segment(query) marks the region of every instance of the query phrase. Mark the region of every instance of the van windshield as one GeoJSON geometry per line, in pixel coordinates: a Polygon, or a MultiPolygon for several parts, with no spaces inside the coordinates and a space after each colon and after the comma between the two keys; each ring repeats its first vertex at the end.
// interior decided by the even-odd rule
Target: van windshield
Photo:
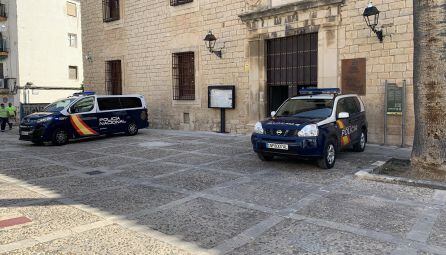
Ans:
{"type": "Polygon", "coordinates": [[[69,105],[77,98],[66,98],[68,99],[63,99],[50,104],[46,106],[43,110],[43,111],[50,112],[59,112],[66,108],[69,105]]]}
{"type": "Polygon", "coordinates": [[[330,116],[332,112],[333,103],[333,99],[290,99],[281,106],[278,110],[276,114],[277,117],[292,117],[313,118],[326,118],[330,116]]]}

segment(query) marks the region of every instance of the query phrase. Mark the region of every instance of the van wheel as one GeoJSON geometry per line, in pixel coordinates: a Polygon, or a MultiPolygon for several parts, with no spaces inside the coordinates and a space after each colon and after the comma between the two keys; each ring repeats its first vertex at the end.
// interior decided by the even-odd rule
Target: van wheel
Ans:
{"type": "Polygon", "coordinates": [[[64,145],[68,143],[68,135],[66,131],[61,129],[58,129],[53,133],[52,144],[58,146],[64,145]]]}
{"type": "Polygon", "coordinates": [[[137,123],[131,122],[130,122],[127,127],[126,134],[127,132],[127,135],[133,136],[137,134],[138,132],[138,128],[136,124],[137,123]]]}
{"type": "Polygon", "coordinates": [[[356,152],[363,152],[365,150],[367,139],[367,135],[365,131],[363,130],[362,129],[360,137],[360,141],[353,146],[353,150],[356,152]]]}
{"type": "Polygon", "coordinates": [[[318,160],[318,164],[320,168],[326,169],[330,169],[334,167],[336,160],[337,149],[335,140],[334,142],[332,139],[327,141],[324,148],[323,157],[318,160]]]}
{"type": "Polygon", "coordinates": [[[269,161],[273,160],[274,156],[262,154],[263,153],[257,153],[258,157],[261,161],[269,161]]]}

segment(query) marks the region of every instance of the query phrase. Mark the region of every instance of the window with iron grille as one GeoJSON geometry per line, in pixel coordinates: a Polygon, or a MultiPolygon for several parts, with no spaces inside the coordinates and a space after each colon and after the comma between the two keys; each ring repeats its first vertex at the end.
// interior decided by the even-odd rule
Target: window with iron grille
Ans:
{"type": "Polygon", "coordinates": [[[170,0],[170,5],[172,6],[176,6],[188,3],[193,2],[193,0],[170,0]]]}
{"type": "Polygon", "coordinates": [[[122,76],[121,61],[119,60],[113,60],[111,61],[106,61],[106,66],[105,70],[106,70],[105,78],[106,92],[110,95],[121,95],[122,93],[122,76]]]}
{"type": "Polygon", "coordinates": [[[195,100],[195,71],[194,52],[184,52],[182,53],[176,53],[172,54],[172,62],[173,84],[173,100],[195,100]]]}
{"type": "Polygon", "coordinates": [[[120,18],[120,5],[119,0],[103,0],[103,21],[105,22],[109,22],[113,21],[121,19],[120,18]]]}

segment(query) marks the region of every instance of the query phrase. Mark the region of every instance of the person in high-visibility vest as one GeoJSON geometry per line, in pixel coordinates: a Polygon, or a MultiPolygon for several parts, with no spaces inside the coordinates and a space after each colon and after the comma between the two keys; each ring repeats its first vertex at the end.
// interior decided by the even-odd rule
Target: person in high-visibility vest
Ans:
{"type": "Polygon", "coordinates": [[[6,107],[6,108],[8,112],[8,121],[9,129],[11,130],[14,122],[16,121],[17,111],[16,107],[11,104],[13,103],[8,103],[8,107],[6,107]]]}
{"type": "Polygon", "coordinates": [[[6,108],[4,103],[1,103],[0,106],[0,131],[3,132],[5,131],[6,124],[8,121],[8,112],[6,108]]]}

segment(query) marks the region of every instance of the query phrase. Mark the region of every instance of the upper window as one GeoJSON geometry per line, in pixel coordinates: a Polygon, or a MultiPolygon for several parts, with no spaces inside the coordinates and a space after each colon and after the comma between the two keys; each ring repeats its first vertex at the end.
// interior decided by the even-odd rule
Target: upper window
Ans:
{"type": "Polygon", "coordinates": [[[70,33],[68,34],[69,46],[72,47],[77,47],[77,35],[75,34],[70,33]]]}
{"type": "Polygon", "coordinates": [[[76,4],[71,2],[67,2],[67,14],[68,16],[77,17],[77,6],[76,4]]]}
{"type": "Polygon", "coordinates": [[[194,1],[192,0],[170,0],[170,4],[171,6],[175,6],[184,4],[189,3],[194,1]]]}
{"type": "Polygon", "coordinates": [[[77,80],[78,78],[78,67],[76,66],[69,66],[69,79],[77,80]]]}
{"type": "Polygon", "coordinates": [[[173,100],[195,100],[195,71],[194,52],[185,52],[183,53],[174,53],[172,56],[173,87],[173,100]]]}
{"type": "Polygon", "coordinates": [[[120,101],[122,108],[137,108],[142,107],[142,104],[140,99],[136,97],[122,97],[121,96],[120,101]]]}
{"type": "Polygon", "coordinates": [[[71,113],[83,113],[92,111],[94,107],[94,97],[86,97],[88,98],[84,98],[75,103],[71,108],[71,113]]]}
{"type": "Polygon", "coordinates": [[[121,19],[120,18],[120,4],[119,0],[103,0],[103,21],[105,22],[109,22],[113,21],[121,19]]]}

